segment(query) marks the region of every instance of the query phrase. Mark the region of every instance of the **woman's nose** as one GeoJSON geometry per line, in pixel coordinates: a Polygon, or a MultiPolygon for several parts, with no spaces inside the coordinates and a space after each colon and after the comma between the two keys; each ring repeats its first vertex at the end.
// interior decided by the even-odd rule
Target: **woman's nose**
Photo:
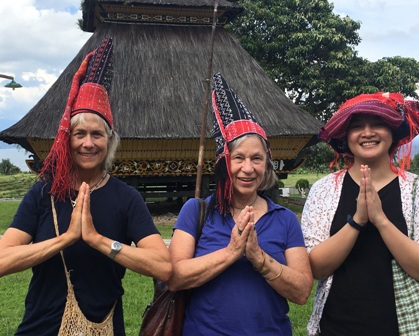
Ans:
{"type": "Polygon", "coordinates": [[[251,160],[245,160],[243,161],[242,170],[245,172],[253,172],[253,165],[251,160]]]}
{"type": "Polygon", "coordinates": [[[372,125],[366,124],[363,129],[363,133],[366,135],[370,135],[370,134],[374,133],[374,128],[372,127],[370,126],[372,125]]]}
{"type": "Polygon", "coordinates": [[[94,144],[92,140],[92,138],[89,134],[87,135],[86,135],[83,142],[83,146],[86,147],[90,147],[94,146],[94,144]]]}

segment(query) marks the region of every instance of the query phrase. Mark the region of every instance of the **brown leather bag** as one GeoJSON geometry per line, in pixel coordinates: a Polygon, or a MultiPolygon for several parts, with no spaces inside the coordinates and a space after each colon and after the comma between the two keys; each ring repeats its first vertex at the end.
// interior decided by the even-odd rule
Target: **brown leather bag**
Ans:
{"type": "MultiPolygon", "coordinates": [[[[175,292],[171,292],[163,282],[154,278],[154,295],[153,300],[147,307],[143,315],[143,321],[140,329],[139,336],[178,336],[182,335],[184,316],[189,298],[190,292],[189,290],[184,290],[175,292]]],[[[199,199],[199,212],[198,217],[199,223],[196,244],[202,232],[205,218],[206,203],[204,199],[199,199]]]]}
{"type": "Polygon", "coordinates": [[[182,333],[184,316],[188,299],[188,290],[182,291],[172,292],[166,289],[157,299],[150,303],[145,312],[139,336],[180,336],[182,333]]]}

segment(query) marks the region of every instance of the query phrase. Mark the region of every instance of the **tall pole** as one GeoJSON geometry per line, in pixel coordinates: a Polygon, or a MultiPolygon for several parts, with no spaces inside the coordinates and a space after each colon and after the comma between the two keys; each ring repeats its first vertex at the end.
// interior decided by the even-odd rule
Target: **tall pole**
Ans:
{"type": "Polygon", "coordinates": [[[210,94],[213,59],[214,47],[214,35],[216,27],[217,21],[218,0],[214,0],[214,8],[212,28],[211,34],[210,45],[210,55],[208,63],[207,74],[205,81],[205,95],[203,101],[201,116],[201,129],[199,151],[198,156],[197,175],[196,179],[195,196],[197,198],[201,197],[201,187],[203,171],[203,165],[205,145],[206,127],[207,121],[208,107],[208,103],[210,94]]]}

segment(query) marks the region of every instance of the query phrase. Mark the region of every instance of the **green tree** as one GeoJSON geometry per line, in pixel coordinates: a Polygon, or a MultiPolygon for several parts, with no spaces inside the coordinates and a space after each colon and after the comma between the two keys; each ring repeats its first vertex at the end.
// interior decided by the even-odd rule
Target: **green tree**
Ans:
{"type": "Polygon", "coordinates": [[[20,169],[16,166],[11,163],[10,159],[2,159],[2,161],[0,163],[0,174],[7,175],[12,175],[20,172],[20,169]]]}
{"type": "Polygon", "coordinates": [[[301,105],[312,114],[320,119],[328,119],[330,112],[336,110],[336,105],[347,98],[342,96],[342,92],[350,88],[350,83],[345,82],[345,78],[350,77],[351,68],[355,54],[354,47],[361,41],[357,31],[360,27],[360,23],[354,21],[348,17],[343,18],[333,13],[333,5],[326,0],[287,0],[277,1],[255,0],[241,0],[237,2],[245,8],[244,13],[228,28],[238,36],[242,45],[262,66],[265,70],[289,96],[296,104],[301,105]]]}
{"type": "Polygon", "coordinates": [[[306,179],[299,179],[296,183],[295,187],[299,192],[302,195],[300,196],[306,198],[306,192],[309,187],[309,181],[306,179]]]}
{"type": "Polygon", "coordinates": [[[299,179],[296,183],[295,187],[298,189],[308,189],[309,187],[309,181],[306,179],[299,179]]]}
{"type": "Polygon", "coordinates": [[[274,79],[291,100],[322,121],[326,122],[341,103],[361,93],[370,93],[380,91],[400,92],[407,96],[418,98],[416,91],[419,80],[419,63],[412,58],[392,57],[385,57],[375,62],[371,62],[358,56],[355,48],[361,40],[358,31],[362,23],[352,20],[349,16],[341,17],[333,13],[333,5],[326,0],[283,0],[279,1],[259,0],[237,0],[239,4],[246,10],[227,27],[232,32],[239,38],[241,44],[261,65],[269,76],[274,79]]]}
{"type": "Polygon", "coordinates": [[[394,57],[385,57],[375,62],[365,62],[357,69],[359,78],[364,78],[368,88],[364,88],[361,92],[374,92],[378,91],[391,92],[399,92],[407,96],[415,98],[419,98],[418,94],[415,92],[418,88],[419,78],[419,62],[412,58],[405,58],[398,56],[394,57]]]}
{"type": "Polygon", "coordinates": [[[413,158],[411,164],[410,170],[409,171],[416,174],[419,174],[419,153],[417,153],[413,158]]]}
{"type": "Polygon", "coordinates": [[[332,160],[333,160],[335,155],[333,150],[324,142],[320,142],[315,145],[309,147],[305,150],[304,155],[308,159],[303,163],[302,168],[309,172],[318,174],[322,174],[330,172],[329,165],[332,160]]]}

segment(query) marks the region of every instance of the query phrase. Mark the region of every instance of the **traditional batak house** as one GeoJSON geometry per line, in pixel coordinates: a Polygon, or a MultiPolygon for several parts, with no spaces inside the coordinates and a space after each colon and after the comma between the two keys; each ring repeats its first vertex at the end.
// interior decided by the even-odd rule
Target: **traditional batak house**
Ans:
{"type": "MultiPolygon", "coordinates": [[[[302,163],[301,150],[316,142],[316,135],[322,124],[308,113],[293,104],[284,94],[274,81],[265,74],[260,66],[240,45],[237,39],[223,27],[243,10],[236,3],[223,0],[218,1],[218,9],[214,11],[214,0],[130,0],[85,0],[82,4],[83,14],[82,29],[93,34],[45,95],[19,122],[0,133],[0,140],[10,144],[18,144],[34,155],[28,164],[35,171],[39,169],[53,142],[67,99],[71,81],[84,56],[99,45],[104,37],[112,36],[114,47],[114,75],[109,97],[114,117],[115,128],[122,140],[116,158],[112,173],[138,188],[145,198],[160,196],[173,197],[194,197],[201,129],[201,117],[204,111],[209,64],[212,64],[212,73],[220,72],[265,130],[269,138],[277,173],[283,178],[302,163]],[[217,27],[213,29],[214,12],[217,16],[217,27]]],[[[203,171],[200,196],[206,196],[211,189],[216,146],[211,136],[212,120],[208,117],[202,165],[203,171]]]]}

